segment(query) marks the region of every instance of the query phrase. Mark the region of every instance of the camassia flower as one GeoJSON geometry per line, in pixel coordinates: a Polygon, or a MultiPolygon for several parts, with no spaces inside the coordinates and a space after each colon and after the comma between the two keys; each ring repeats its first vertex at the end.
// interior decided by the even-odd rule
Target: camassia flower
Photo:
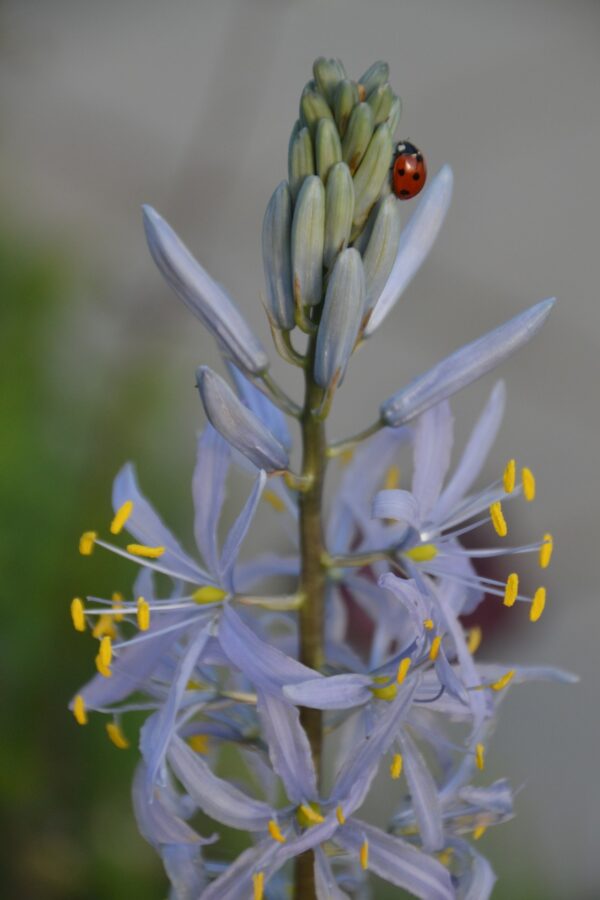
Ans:
{"type": "Polygon", "coordinates": [[[478,571],[479,559],[537,554],[540,570],[547,570],[554,546],[549,532],[525,545],[508,546],[514,509],[536,497],[535,479],[530,467],[509,459],[499,479],[481,489],[476,486],[502,420],[506,389],[496,383],[453,472],[449,473],[454,429],[449,398],[498,366],[539,332],[555,301],[539,302],[450,353],[382,403],[365,431],[333,444],[325,434],[328,414],[359,346],[368,349],[434,244],[450,202],[454,178],[448,165],[431,177],[408,216],[390,178],[401,102],[390,85],[388,64],[378,60],[357,81],[350,78],[339,60],[320,58],[300,98],[299,116],[290,136],[287,176],[272,193],[261,229],[266,313],[277,353],[303,377],[305,395],[298,401],[277,382],[263,345],[226,291],[204,269],[168,223],[150,206],[143,207],[149,251],[165,281],[214,338],[225,363],[225,377],[202,364],[195,370],[199,397],[208,422],[199,437],[192,489],[197,558],[186,550],[144,497],[129,463],[114,480],[110,540],[87,530],[78,544],[83,556],[106,549],[138,566],[131,594],[72,600],[74,628],[97,639],[96,674],[70,702],[74,717],[83,726],[92,712],[107,714],[107,735],[123,751],[132,743],[121,723],[127,711],[144,712],[132,801],[140,832],[160,855],[171,886],[171,900],[366,900],[373,896],[371,873],[422,900],[488,900],[496,877],[478,848],[486,830],[513,817],[513,794],[506,778],[482,784],[499,707],[515,685],[535,679],[569,683],[574,677],[551,668],[478,662],[481,629],[466,630],[461,619],[491,594],[508,606],[527,602],[532,622],[544,612],[546,587],[523,592],[514,562],[505,583],[478,571]],[[291,546],[289,553],[270,551],[247,561],[238,557],[262,500],[291,546]],[[221,546],[218,534],[232,462],[252,478],[252,485],[221,546]],[[357,817],[367,797],[382,789],[395,800],[389,824],[357,817]],[[219,827],[242,831],[246,846],[234,860],[219,827]],[[335,490],[324,489],[329,461],[338,470],[335,490]],[[203,835],[192,822],[199,811],[211,821],[203,835]],[[294,451],[289,419],[300,433],[300,452],[294,451]],[[467,537],[479,529],[486,541],[472,548],[467,537]],[[323,779],[323,757],[332,755],[331,778],[323,779]],[[402,475],[412,451],[410,480],[402,475]]]}

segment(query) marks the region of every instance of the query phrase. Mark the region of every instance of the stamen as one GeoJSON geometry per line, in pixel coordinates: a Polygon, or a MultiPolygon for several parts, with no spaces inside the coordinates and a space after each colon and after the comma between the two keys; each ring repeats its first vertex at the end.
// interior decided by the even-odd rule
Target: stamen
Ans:
{"type": "Polygon", "coordinates": [[[429,653],[429,657],[431,661],[435,661],[438,657],[441,645],[442,639],[442,635],[437,635],[432,641],[429,653]]]}
{"type": "Polygon", "coordinates": [[[360,860],[361,868],[365,871],[368,867],[369,855],[369,847],[368,840],[365,838],[361,847],[360,852],[360,860]]]}
{"type": "Polygon", "coordinates": [[[298,818],[302,826],[307,827],[311,825],[320,824],[325,821],[324,817],[320,814],[317,803],[310,804],[301,804],[298,810],[298,818]]]}
{"type": "Polygon", "coordinates": [[[411,664],[411,660],[410,657],[404,657],[400,662],[398,667],[396,680],[398,685],[401,685],[405,679],[411,664]]]}
{"type": "Polygon", "coordinates": [[[127,500],[120,507],[115,514],[110,526],[110,532],[114,535],[119,535],[133,511],[133,503],[131,500],[127,500]]]}
{"type": "Polygon", "coordinates": [[[516,673],[514,669],[509,671],[495,682],[490,685],[491,689],[498,692],[504,689],[512,680],[516,673]]]}
{"type": "Polygon", "coordinates": [[[412,548],[404,552],[403,555],[415,562],[427,562],[436,558],[438,554],[438,549],[435,544],[427,543],[412,548]]]}
{"type": "Polygon", "coordinates": [[[273,819],[271,819],[268,824],[268,828],[270,836],[276,841],[280,843],[285,843],[287,839],[282,833],[277,822],[273,819]]]}
{"type": "Polygon", "coordinates": [[[469,630],[467,637],[467,648],[471,655],[474,655],[480,646],[482,638],[482,630],[480,626],[475,626],[469,630]]]}
{"type": "Polygon", "coordinates": [[[131,746],[117,722],[108,722],[106,725],[106,730],[109,738],[114,745],[119,749],[127,749],[131,746]]]}
{"type": "Polygon", "coordinates": [[[207,604],[217,602],[222,600],[227,596],[226,592],[219,588],[211,585],[207,585],[198,589],[192,593],[191,597],[193,601],[199,604],[207,604]]]}
{"type": "MultiPolygon", "coordinates": [[[[119,609],[120,610],[123,606],[123,595],[119,592],[113,592],[112,597],[112,605],[115,610],[119,609]]],[[[123,621],[124,617],[123,613],[115,613],[113,618],[115,622],[123,621]]]]}
{"type": "Polygon", "coordinates": [[[452,860],[453,852],[452,848],[447,848],[437,854],[437,858],[441,865],[448,867],[452,860]]]}
{"type": "Polygon", "coordinates": [[[483,825],[479,825],[474,829],[473,833],[473,837],[476,842],[481,839],[487,830],[487,826],[483,825]]]}
{"type": "Polygon", "coordinates": [[[354,449],[345,449],[339,456],[340,461],[344,467],[348,466],[354,457],[354,449]]]}
{"type": "Polygon", "coordinates": [[[483,743],[478,743],[475,748],[475,759],[477,768],[481,771],[485,770],[484,769],[485,763],[485,749],[483,743]]]}
{"type": "Polygon", "coordinates": [[[401,754],[398,753],[393,756],[393,760],[390,769],[390,775],[393,780],[398,780],[401,776],[403,765],[403,758],[401,754]]]}
{"type": "Polygon", "coordinates": [[[344,825],[346,820],[341,805],[338,805],[336,809],[336,816],[337,820],[340,825],[344,825]]]}
{"type": "Polygon", "coordinates": [[[505,590],[503,604],[507,607],[512,607],[516,600],[518,594],[519,580],[517,573],[511,573],[508,577],[505,590]]]}
{"type": "Polygon", "coordinates": [[[508,532],[507,524],[503,514],[501,502],[497,501],[492,503],[489,509],[492,523],[497,534],[501,537],[505,537],[508,532]]]}
{"type": "Polygon", "coordinates": [[[433,630],[434,626],[434,622],[431,618],[427,618],[429,619],[424,620],[423,624],[425,629],[429,631],[433,630]]]}
{"type": "Polygon", "coordinates": [[[535,622],[539,620],[544,610],[546,602],[546,590],[543,586],[536,590],[531,604],[529,617],[531,622],[535,622]]]}
{"type": "Polygon", "coordinates": [[[148,631],[150,624],[150,607],[147,601],[143,597],[139,597],[137,601],[137,618],[138,626],[141,631],[148,631]]]}
{"type": "Polygon", "coordinates": [[[85,624],[84,609],[82,601],[80,598],[74,598],[71,603],[70,610],[74,629],[80,632],[85,632],[85,624]]]}
{"type": "Polygon", "coordinates": [[[79,541],[79,551],[81,555],[88,556],[92,554],[97,537],[97,533],[93,531],[87,531],[82,534],[79,541]]]}
{"type": "Polygon", "coordinates": [[[107,636],[112,639],[116,638],[116,629],[114,626],[114,621],[117,617],[111,614],[102,613],[99,617],[92,631],[93,638],[100,638],[107,636]]]}
{"type": "Polygon", "coordinates": [[[551,534],[546,533],[543,538],[543,542],[540,548],[539,557],[539,563],[541,568],[544,569],[548,567],[552,558],[553,548],[553,539],[551,534]]]}
{"type": "Polygon", "coordinates": [[[252,877],[253,885],[253,900],[263,900],[264,892],[264,872],[260,871],[255,873],[252,877]]]}
{"type": "Polygon", "coordinates": [[[78,724],[83,725],[87,724],[88,720],[84,699],[82,695],[78,694],[74,699],[73,708],[73,714],[78,724]]]}
{"type": "Polygon", "coordinates": [[[516,477],[516,463],[515,459],[510,459],[505,468],[503,476],[503,484],[505,492],[508,494],[512,493],[515,487],[516,477]]]}
{"type": "Polygon", "coordinates": [[[112,642],[110,636],[106,635],[101,639],[99,651],[99,655],[102,662],[105,667],[109,667],[112,660],[112,642]]]}
{"type": "Polygon", "coordinates": [[[400,482],[400,471],[399,467],[395,465],[391,465],[387,471],[383,486],[385,490],[398,489],[400,482]]]}
{"type": "Polygon", "coordinates": [[[262,498],[276,511],[279,512],[284,512],[286,508],[284,502],[281,498],[276,492],[271,489],[268,489],[263,492],[262,498]]]}
{"type": "Polygon", "coordinates": [[[128,544],[126,548],[128,553],[132,555],[152,559],[156,559],[162,556],[165,552],[166,548],[161,546],[153,547],[137,544],[128,544]]]}
{"type": "Polygon", "coordinates": [[[397,696],[397,683],[392,683],[383,687],[372,687],[371,690],[374,696],[379,699],[390,702],[397,696]]]}
{"type": "Polygon", "coordinates": [[[98,671],[102,676],[107,678],[112,676],[112,672],[109,666],[106,666],[99,652],[95,658],[96,667],[98,671]]]}
{"type": "Polygon", "coordinates": [[[529,502],[534,501],[536,494],[536,483],[535,478],[532,472],[529,468],[524,467],[521,471],[521,476],[522,480],[524,497],[529,502]]]}
{"type": "Polygon", "coordinates": [[[197,734],[189,737],[187,741],[188,745],[196,752],[203,755],[207,755],[209,748],[209,740],[207,735],[203,734],[197,734]]]}

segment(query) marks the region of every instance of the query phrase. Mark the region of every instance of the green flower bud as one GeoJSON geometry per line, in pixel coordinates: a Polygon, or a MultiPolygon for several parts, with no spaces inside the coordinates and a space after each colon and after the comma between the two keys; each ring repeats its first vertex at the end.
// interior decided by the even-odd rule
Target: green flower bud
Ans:
{"type": "Polygon", "coordinates": [[[372,138],[374,125],[372,108],[366,103],[359,103],[353,110],[349,120],[347,129],[342,142],[342,159],[349,167],[351,174],[355,173],[372,138]]]}
{"type": "Polygon", "coordinates": [[[282,330],[291,330],[295,327],[294,304],[292,285],[290,240],[292,217],[292,201],[290,189],[286,182],[281,182],[269,201],[263,222],[262,239],[263,262],[267,289],[267,306],[270,319],[274,326],[282,330]]]}
{"type": "Polygon", "coordinates": [[[401,228],[401,219],[399,203],[394,196],[387,196],[378,203],[374,210],[373,223],[366,249],[363,254],[363,265],[365,274],[366,292],[365,311],[369,312],[376,302],[389,276],[397,254],[401,228]]]}
{"type": "Polygon", "coordinates": [[[315,81],[319,90],[325,97],[331,106],[333,103],[333,98],[337,87],[340,81],[346,78],[346,73],[343,65],[339,59],[327,59],[321,56],[313,63],[313,72],[315,81]]]}
{"type": "Polygon", "coordinates": [[[393,103],[388,119],[388,126],[393,137],[398,125],[400,119],[402,108],[402,102],[400,97],[396,97],[393,103]]]}
{"type": "Polygon", "coordinates": [[[300,108],[301,118],[303,122],[310,130],[312,136],[314,136],[319,121],[324,118],[329,119],[333,119],[333,114],[324,96],[313,87],[307,85],[303,91],[300,103],[300,108]]]}
{"type": "Polygon", "coordinates": [[[377,61],[369,67],[359,80],[359,83],[363,85],[367,96],[376,88],[380,85],[389,81],[389,65],[385,62],[381,61],[377,61]]]}
{"type": "Polygon", "coordinates": [[[324,235],[325,203],[325,191],[322,181],[316,176],[309,176],[304,181],[299,193],[295,206],[292,224],[291,247],[292,255],[293,293],[296,305],[301,308],[307,305],[315,305],[321,302],[324,235]]]}
{"type": "Polygon", "coordinates": [[[318,125],[316,134],[315,147],[316,165],[317,173],[322,180],[326,185],[328,174],[332,166],[341,161],[342,155],[340,139],[334,121],[327,119],[321,119],[318,125]]]}
{"type": "Polygon", "coordinates": [[[333,264],[338,253],[346,247],[350,238],[354,209],[354,188],[352,178],[348,166],[341,161],[331,168],[326,186],[325,207],[325,225],[324,262],[325,268],[330,269],[333,264]]]}
{"type": "Polygon", "coordinates": [[[373,111],[375,125],[381,124],[387,119],[391,111],[395,96],[388,82],[374,89],[368,96],[366,101],[371,107],[373,111]]]}
{"type": "Polygon", "coordinates": [[[355,106],[359,101],[358,90],[356,84],[348,79],[345,79],[338,84],[335,92],[333,106],[335,119],[340,137],[343,138],[346,132],[350,116],[355,106]]]}
{"type": "Polygon", "coordinates": [[[393,146],[391,134],[388,125],[384,123],[377,127],[375,131],[362,161],[354,176],[355,202],[354,222],[355,230],[359,229],[366,220],[373,205],[378,198],[385,181],[389,174],[393,151],[393,146]]]}
{"type": "Polygon", "coordinates": [[[306,177],[315,174],[315,168],[313,146],[309,129],[302,126],[295,134],[293,133],[290,142],[288,157],[288,179],[292,196],[295,200],[306,177]]]}

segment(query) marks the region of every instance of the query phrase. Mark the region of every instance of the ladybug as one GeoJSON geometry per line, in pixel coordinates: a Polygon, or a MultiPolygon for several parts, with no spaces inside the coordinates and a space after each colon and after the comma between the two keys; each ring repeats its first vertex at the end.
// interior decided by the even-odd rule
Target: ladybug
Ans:
{"type": "Polygon", "coordinates": [[[427,175],[427,169],[423,154],[418,148],[408,141],[403,141],[397,145],[392,166],[392,188],[395,195],[401,200],[407,200],[416,196],[422,189],[425,183],[427,175]]]}

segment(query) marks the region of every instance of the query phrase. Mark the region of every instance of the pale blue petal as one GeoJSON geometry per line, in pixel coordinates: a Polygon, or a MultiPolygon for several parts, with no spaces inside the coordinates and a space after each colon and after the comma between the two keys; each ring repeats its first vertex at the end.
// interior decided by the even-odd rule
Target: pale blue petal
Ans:
{"type": "Polygon", "coordinates": [[[265,371],[268,367],[268,358],[263,347],[235,305],[225,292],[206,272],[194,258],[165,220],[151,206],[143,206],[145,231],[151,255],[164,278],[190,310],[195,314],[216,339],[221,350],[245,371],[255,374],[265,371]]]}
{"type": "Polygon", "coordinates": [[[380,409],[382,421],[392,427],[397,427],[416,417],[432,406],[447,398],[496,367],[532,338],[545,322],[555,301],[549,298],[531,307],[502,325],[463,347],[444,359],[426,373],[416,378],[407,386],[383,403],[380,409]]]}
{"type": "Polygon", "coordinates": [[[274,405],[272,401],[248,379],[244,375],[236,366],[231,363],[229,367],[239,396],[242,401],[264,424],[267,429],[274,435],[284,448],[289,450],[292,445],[292,440],[284,413],[274,405]]]}
{"type": "Polygon", "coordinates": [[[209,569],[216,579],[219,571],[218,525],[225,497],[225,488],[231,453],[229,445],[208,422],[198,441],[196,463],[192,484],[192,495],[194,503],[194,532],[197,545],[209,569]]]}
{"type": "Polygon", "coordinates": [[[357,819],[353,820],[337,830],[335,841],[357,856],[366,837],[369,847],[369,869],[386,881],[406,890],[422,900],[455,900],[456,896],[449,873],[445,867],[434,858],[421,851],[399,838],[385,833],[379,829],[357,819]]]}
{"type": "Polygon", "coordinates": [[[300,723],[299,712],[297,708],[271,694],[258,691],[258,713],[262,728],[262,732],[268,744],[270,758],[274,769],[283,781],[286,792],[291,802],[298,804],[316,799],[317,795],[316,778],[310,745],[305,732],[300,723]]]}
{"type": "Polygon", "coordinates": [[[206,875],[200,849],[191,845],[169,844],[162,847],[160,851],[164,867],[171,884],[170,900],[197,900],[206,883],[206,875]]]}
{"type": "Polygon", "coordinates": [[[512,664],[501,665],[497,664],[477,664],[477,670],[482,680],[487,683],[492,683],[496,681],[510,670],[515,670],[515,675],[510,684],[518,684],[533,681],[546,681],[565,684],[571,684],[579,682],[579,676],[558,668],[546,666],[524,666],[512,664]]]}
{"type": "Polygon", "coordinates": [[[300,564],[298,556],[284,556],[273,553],[266,553],[252,560],[237,564],[235,573],[237,592],[246,592],[266,578],[277,576],[298,576],[300,564]]]}
{"type": "Polygon", "coordinates": [[[348,248],[340,253],[329,279],[317,336],[314,366],[314,376],[316,383],[326,390],[342,383],[351,356],[355,346],[364,311],[365,299],[365,280],[361,256],[355,248],[348,248]]]}
{"type": "Polygon", "coordinates": [[[132,796],[134,812],[139,830],[145,840],[157,848],[162,844],[189,844],[196,845],[214,842],[214,837],[206,839],[197,834],[186,822],[172,813],[163,801],[163,794],[165,789],[156,787],[151,797],[147,791],[147,769],[142,761],[136,769],[132,787],[132,796]]]}
{"type": "Polygon", "coordinates": [[[428,852],[439,851],[445,846],[444,833],[440,801],[437,786],[421,752],[406,731],[401,731],[398,736],[404,759],[403,769],[405,773],[418,826],[424,850],[428,852]]]}
{"type": "Polygon", "coordinates": [[[279,853],[281,845],[269,838],[256,846],[248,849],[238,856],[236,860],[228,866],[225,872],[221,875],[204,890],[201,896],[201,900],[249,900],[253,895],[253,885],[252,878],[253,874],[260,871],[272,874],[276,870],[279,853]]]}
{"type": "Polygon", "coordinates": [[[418,530],[421,522],[417,500],[412,493],[405,490],[395,489],[389,489],[378,492],[374,498],[372,512],[373,517],[396,520],[400,522],[404,522],[418,530]]]}
{"type": "Polygon", "coordinates": [[[426,522],[440,494],[449,467],[453,442],[453,419],[448,402],[442,402],[427,411],[417,419],[414,429],[413,470],[412,492],[417,502],[421,521],[426,522]]]}
{"type": "Polygon", "coordinates": [[[428,254],[438,234],[448,209],[452,193],[453,177],[451,168],[445,164],[430,182],[423,192],[418,205],[401,233],[396,259],[391,272],[382,292],[374,308],[366,329],[365,336],[370,336],[379,326],[397,302],[428,254]]]}
{"type": "Polygon", "coordinates": [[[458,794],[459,799],[479,810],[492,812],[503,819],[513,815],[513,792],[507,779],[500,779],[489,785],[484,787],[469,785],[459,789],[458,794]]]}
{"type": "Polygon", "coordinates": [[[346,709],[361,705],[371,700],[373,696],[371,689],[373,681],[370,676],[355,674],[345,674],[319,678],[283,687],[283,694],[295,705],[325,710],[330,709],[346,709]]]}
{"type": "Polygon", "coordinates": [[[349,896],[339,888],[329,860],[321,848],[317,847],[314,852],[315,854],[315,884],[317,900],[350,900],[349,896]]]}
{"type": "Polygon", "coordinates": [[[237,560],[238,553],[247,533],[261,498],[267,479],[266,471],[261,470],[256,478],[251,492],[243,508],[229,532],[225,541],[220,563],[220,569],[222,582],[232,594],[235,589],[234,585],[233,570],[237,560]]]}
{"type": "Polygon", "coordinates": [[[475,850],[471,844],[459,838],[450,838],[449,844],[461,861],[464,867],[464,871],[458,878],[458,883],[457,887],[462,900],[488,900],[491,896],[496,881],[496,877],[488,861],[475,850]]]}
{"type": "Polygon", "coordinates": [[[416,583],[413,579],[400,578],[392,573],[386,573],[379,579],[378,583],[381,588],[392,593],[407,612],[413,625],[416,635],[421,635],[423,628],[423,622],[430,617],[430,609],[422,592],[417,588],[416,583]]]}

